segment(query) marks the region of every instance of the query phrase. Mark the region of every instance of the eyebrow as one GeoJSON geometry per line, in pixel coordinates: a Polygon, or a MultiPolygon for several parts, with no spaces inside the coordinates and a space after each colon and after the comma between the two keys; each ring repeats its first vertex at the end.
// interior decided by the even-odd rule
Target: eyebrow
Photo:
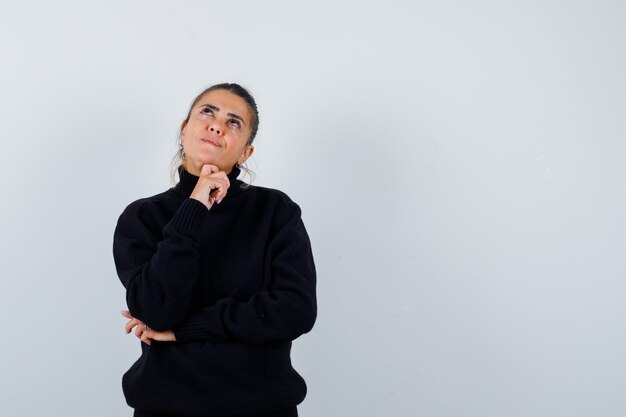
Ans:
{"type": "MultiPolygon", "coordinates": [[[[245,125],[247,125],[246,124],[243,118],[240,116],[234,113],[227,113],[228,116],[239,120],[245,125]]],[[[200,106],[203,107],[207,107],[217,112],[221,111],[220,110],[220,108],[211,104],[204,104],[200,106]]]]}

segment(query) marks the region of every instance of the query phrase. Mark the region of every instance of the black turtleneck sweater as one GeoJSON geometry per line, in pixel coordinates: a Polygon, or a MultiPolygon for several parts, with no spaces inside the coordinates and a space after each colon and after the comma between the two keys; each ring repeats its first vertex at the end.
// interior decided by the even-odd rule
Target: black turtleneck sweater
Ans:
{"type": "Polygon", "coordinates": [[[290,363],[291,341],[312,329],[316,316],[316,274],[310,242],[302,220],[300,208],[285,194],[277,190],[254,186],[242,189],[242,181],[236,179],[240,171],[235,166],[229,175],[231,184],[225,198],[209,210],[200,202],[189,197],[199,178],[181,169],[179,184],[165,192],[133,202],[121,213],[114,233],[113,252],[118,275],[126,290],[126,299],[130,313],[157,331],[173,330],[177,341],[141,343],[142,355],[123,376],[122,384],[127,403],[134,408],[136,416],[210,417],[215,416],[293,416],[296,412],[295,408],[306,396],[306,384],[290,363]]]}

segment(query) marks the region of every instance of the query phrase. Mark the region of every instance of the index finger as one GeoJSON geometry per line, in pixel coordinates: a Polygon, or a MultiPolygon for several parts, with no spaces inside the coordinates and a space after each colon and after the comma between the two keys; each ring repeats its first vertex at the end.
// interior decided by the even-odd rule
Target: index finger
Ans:
{"type": "Polygon", "coordinates": [[[216,176],[215,174],[213,177],[218,178],[222,180],[226,183],[226,188],[229,188],[230,186],[230,180],[227,174],[223,171],[219,171],[216,176]]]}
{"type": "Polygon", "coordinates": [[[215,166],[217,165],[209,164],[204,164],[201,169],[201,175],[208,175],[212,173],[219,172],[219,167],[215,166]]]}

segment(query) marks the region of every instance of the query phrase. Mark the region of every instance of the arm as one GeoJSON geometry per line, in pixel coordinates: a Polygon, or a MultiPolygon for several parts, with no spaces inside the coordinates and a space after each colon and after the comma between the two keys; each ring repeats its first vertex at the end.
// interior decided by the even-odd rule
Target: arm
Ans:
{"type": "Polygon", "coordinates": [[[191,298],[191,293],[197,278],[198,256],[198,238],[196,234],[203,219],[214,204],[222,201],[230,185],[227,175],[215,165],[204,164],[194,189],[188,199],[184,200],[171,220],[161,229],[161,224],[156,218],[158,214],[149,212],[153,207],[147,204],[143,206],[139,203],[132,204],[121,215],[115,231],[113,249],[117,272],[127,291],[126,298],[130,314],[137,318],[156,331],[164,331],[181,322],[188,310],[191,298]]]}
{"type": "Polygon", "coordinates": [[[191,292],[197,276],[198,257],[196,232],[203,217],[207,212],[206,206],[197,200],[189,198],[183,202],[171,220],[163,227],[161,240],[159,230],[154,230],[157,222],[148,215],[142,215],[142,207],[139,203],[129,206],[119,218],[114,234],[113,251],[117,272],[126,290],[126,299],[129,310],[133,317],[138,317],[150,327],[159,330],[170,329],[181,321],[187,312],[191,297],[191,292]]]}
{"type": "Polygon", "coordinates": [[[300,215],[300,209],[294,202],[292,206],[290,217],[270,242],[268,249],[272,285],[269,289],[253,294],[246,302],[237,302],[230,298],[221,299],[211,306],[200,309],[192,314],[182,323],[173,329],[177,341],[181,342],[204,339],[216,341],[239,341],[253,345],[274,342],[284,342],[293,340],[311,329],[315,321],[317,312],[316,295],[316,273],[309,239],[300,215]]]}

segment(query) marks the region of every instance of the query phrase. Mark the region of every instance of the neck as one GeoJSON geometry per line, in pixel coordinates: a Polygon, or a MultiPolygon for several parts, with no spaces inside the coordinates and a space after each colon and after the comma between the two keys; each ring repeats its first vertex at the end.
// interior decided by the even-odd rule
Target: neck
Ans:
{"type": "MultiPolygon", "coordinates": [[[[182,165],[185,170],[186,171],[191,174],[198,177],[200,176],[201,170],[204,164],[202,163],[195,163],[191,162],[187,159],[185,159],[182,165]]],[[[232,171],[232,167],[223,167],[216,164],[212,164],[218,167],[220,171],[224,171],[228,176],[232,171]]]]}
{"type": "MultiPolygon", "coordinates": [[[[178,167],[178,172],[180,180],[174,188],[180,193],[186,197],[188,197],[196,186],[199,176],[187,170],[186,166],[184,164],[178,167]]],[[[243,182],[237,179],[237,178],[241,171],[235,164],[234,166],[229,169],[227,174],[231,185],[228,190],[227,198],[240,192],[241,190],[240,186],[243,182]]]]}

